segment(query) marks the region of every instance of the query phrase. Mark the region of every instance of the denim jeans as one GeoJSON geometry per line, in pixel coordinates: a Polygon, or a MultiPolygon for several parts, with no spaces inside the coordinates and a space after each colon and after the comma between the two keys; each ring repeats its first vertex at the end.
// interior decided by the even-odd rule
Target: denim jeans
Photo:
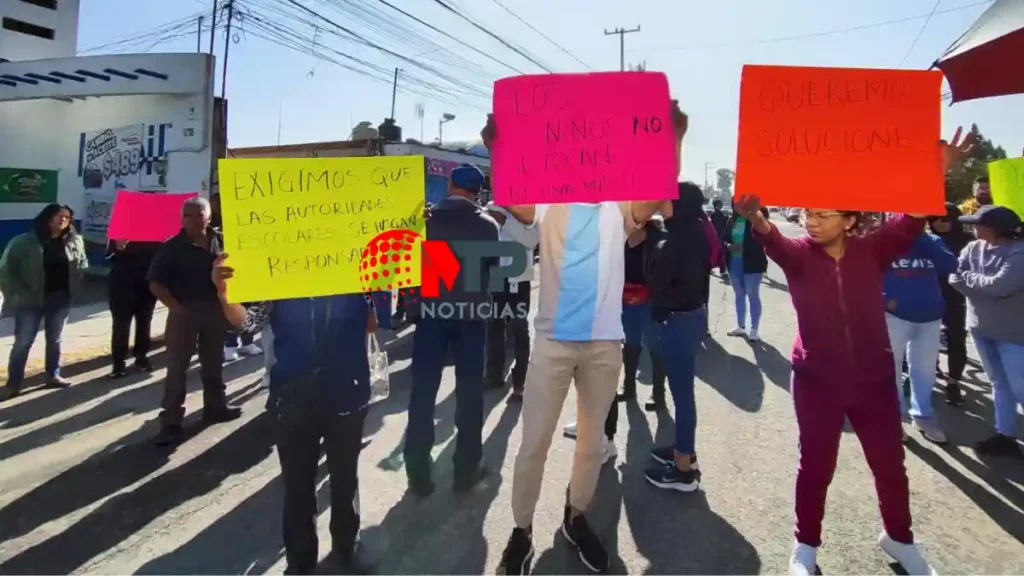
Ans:
{"type": "Polygon", "coordinates": [[[42,307],[19,307],[15,309],[15,341],[10,353],[8,368],[8,386],[17,390],[21,388],[28,356],[42,322],[44,326],[45,344],[45,367],[47,379],[59,376],[62,333],[68,318],[70,307],[70,295],[66,293],[51,293],[45,295],[42,307]]]}
{"type": "Polygon", "coordinates": [[[623,303],[622,308],[622,320],[625,338],[625,344],[629,346],[645,346],[650,350],[655,350],[657,333],[656,326],[651,314],[652,310],[649,302],[635,304],[623,303]]]}
{"type": "Polygon", "coordinates": [[[671,313],[666,321],[658,324],[662,355],[664,359],[669,387],[672,393],[675,407],[676,450],[683,454],[693,454],[695,447],[696,412],[694,383],[696,367],[696,356],[706,335],[706,310],[702,307],[692,311],[671,313]]]}
{"type": "Polygon", "coordinates": [[[456,423],[457,432],[454,458],[456,474],[471,473],[480,460],[482,452],[483,404],[483,380],[486,332],[486,322],[479,320],[455,320],[421,317],[414,333],[411,370],[413,379],[409,400],[408,425],[404,447],[404,454],[407,475],[412,482],[430,480],[431,450],[434,444],[434,413],[447,350],[451,349],[455,364],[456,423]]]}
{"type": "Polygon", "coordinates": [[[887,313],[886,319],[893,356],[896,376],[896,384],[902,412],[907,412],[906,400],[902,392],[902,370],[904,358],[906,358],[911,378],[911,403],[909,414],[914,420],[927,420],[934,417],[931,396],[936,380],[935,370],[939,355],[941,327],[941,320],[921,323],[911,322],[887,313]]]}
{"type": "Polygon", "coordinates": [[[758,330],[762,312],[762,307],[759,290],[763,274],[744,274],[742,258],[732,258],[730,262],[729,272],[730,284],[734,290],[737,325],[742,328],[746,326],[747,304],[748,298],[750,306],[751,329],[758,330]]]}
{"type": "Polygon", "coordinates": [[[1008,436],[1014,436],[1016,432],[1017,415],[1017,406],[1024,403],[1024,345],[998,341],[983,336],[972,330],[972,337],[984,369],[992,385],[995,409],[996,432],[1008,436]]]}

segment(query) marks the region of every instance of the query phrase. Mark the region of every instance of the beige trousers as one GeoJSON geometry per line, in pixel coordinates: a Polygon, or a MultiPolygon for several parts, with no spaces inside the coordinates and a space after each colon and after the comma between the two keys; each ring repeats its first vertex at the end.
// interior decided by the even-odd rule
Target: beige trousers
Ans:
{"type": "Polygon", "coordinates": [[[551,443],[570,384],[574,379],[577,393],[577,438],[569,490],[569,505],[584,512],[593,496],[603,461],[602,441],[605,420],[616,394],[622,365],[621,341],[601,341],[579,342],[557,341],[538,335],[532,350],[527,374],[522,411],[522,439],[515,464],[512,495],[513,517],[517,527],[524,528],[531,526],[543,479],[544,469],[551,443]]]}

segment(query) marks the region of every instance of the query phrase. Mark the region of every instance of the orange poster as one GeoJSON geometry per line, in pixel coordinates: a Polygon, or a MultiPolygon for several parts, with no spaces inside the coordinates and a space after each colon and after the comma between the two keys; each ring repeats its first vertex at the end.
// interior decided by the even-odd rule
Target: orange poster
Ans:
{"type": "Polygon", "coordinates": [[[742,71],[735,194],[758,194],[765,205],[882,212],[944,214],[944,177],[941,166],[941,153],[937,143],[941,137],[941,73],[936,71],[769,66],[747,65],[742,71]]]}

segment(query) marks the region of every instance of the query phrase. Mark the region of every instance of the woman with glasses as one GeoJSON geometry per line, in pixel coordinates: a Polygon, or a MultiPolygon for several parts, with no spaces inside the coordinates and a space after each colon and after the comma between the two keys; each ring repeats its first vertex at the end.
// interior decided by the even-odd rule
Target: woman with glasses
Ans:
{"type": "MultiPolygon", "coordinates": [[[[800,458],[796,482],[796,530],[789,574],[814,575],[827,491],[835,470],[844,422],[848,419],[858,437],[875,480],[884,528],[878,542],[883,551],[900,563],[908,575],[933,574],[932,568],[915,544],[911,526],[908,480],[905,467],[899,399],[894,385],[894,363],[884,314],[883,277],[895,258],[907,251],[924,226],[924,218],[898,215],[870,233],[858,235],[858,213],[817,209],[803,212],[808,235],[797,240],[785,237],[762,215],[760,199],[744,195],[737,201],[737,210],[750,221],[768,256],[785,272],[797,319],[798,333],[792,355],[791,389],[799,433],[800,458]]],[[[941,144],[947,171],[971,149],[971,135],[960,145],[960,129],[951,145],[941,144]]]]}

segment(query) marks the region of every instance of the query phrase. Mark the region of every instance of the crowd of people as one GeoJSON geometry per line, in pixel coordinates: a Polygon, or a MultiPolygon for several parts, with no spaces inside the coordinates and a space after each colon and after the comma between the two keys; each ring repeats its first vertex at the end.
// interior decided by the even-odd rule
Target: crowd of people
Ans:
{"type": "MultiPolygon", "coordinates": [[[[425,499],[436,489],[432,473],[434,410],[446,357],[454,361],[456,398],[455,491],[470,490],[490,473],[482,457],[483,391],[506,386],[506,339],[512,338],[511,398],[522,402],[522,438],[515,461],[511,503],[514,523],[499,565],[503,574],[527,574],[534,554],[534,519],[550,447],[571,384],[577,393],[576,420],[562,431],[577,440],[560,529],[585,566],[596,573],[608,569],[608,553],[586,519],[602,464],[614,459],[619,402],[636,400],[638,368],[644,351],[650,356],[653,386],[646,410],[666,410],[665,387],[672,391],[675,442],[651,449],[652,464],[643,476],[654,487],[686,493],[698,490],[703,480],[697,457],[695,375],[700,344],[710,336],[708,315],[710,280],[715,270],[734,290],[736,326],[727,334],[757,342],[762,313],[759,289],[771,258],[785,273],[797,319],[791,387],[801,452],[796,477],[796,526],[790,573],[815,574],[827,490],[833,478],[844,421],[852,424],[875,480],[884,528],[878,545],[910,574],[935,573],[913,540],[901,412],[927,440],[941,444],[947,440],[931,406],[943,332],[949,357],[945,389],[947,403],[960,405],[967,335],[971,335],[994,390],[996,433],[976,446],[989,454],[1020,453],[1015,436],[1018,405],[1024,400],[1024,251],[1020,219],[1009,209],[992,205],[986,181],[975,184],[977,210],[966,216],[953,204],[940,216],[893,215],[870,229],[859,213],[816,208],[804,210],[805,238],[784,237],[756,197],[739,196],[727,216],[718,203],[709,217],[699,186],[683,181],[673,201],[581,203],[498,207],[477,202],[486,180],[475,166],[459,166],[450,176],[448,197],[427,211],[427,237],[434,241],[517,241],[529,255],[539,246],[539,279],[530,268],[495,295],[470,292],[462,279],[440,297],[455,302],[491,300],[502,308],[530,310],[534,279],[537,285],[533,344],[525,315],[440,318],[420,315],[416,322],[404,457],[410,492],[425,499]],[[904,358],[911,383],[909,408],[901,393],[904,358]]],[[[167,308],[167,369],[156,444],[164,446],[181,441],[188,365],[198,351],[205,421],[228,422],[242,413],[226,401],[222,364],[239,351],[260,354],[252,336],[262,331],[269,391],[266,408],[275,415],[277,449],[284,481],[283,532],[289,574],[313,573],[318,560],[316,477],[322,450],[330,473],[332,557],[342,573],[367,571],[356,545],[360,524],[357,468],[371,392],[366,337],[378,329],[377,299],[367,293],[235,304],[227,302],[226,287],[233,274],[217,221],[220,210],[202,197],[184,202],[181,233],[161,244],[114,241],[109,244],[112,378],[126,375],[130,328],[135,323],[134,370],[150,371],[150,326],[157,300],[167,308]]],[[[67,387],[60,373],[60,336],[87,260],[68,207],[52,204],[39,213],[33,230],[12,240],[0,261],[0,287],[17,321],[4,395],[20,392],[26,360],[41,321],[45,324],[47,385],[67,387]]],[[[955,168],[972,144],[957,133],[951,144],[940,143],[947,170],[955,168]]],[[[689,118],[672,103],[678,153],[687,131],[689,118]]],[[[491,117],[481,134],[489,150],[499,128],[491,117]]],[[[479,267],[481,285],[487,286],[492,263],[479,267]]],[[[405,301],[396,316],[411,313],[405,301]]]]}

